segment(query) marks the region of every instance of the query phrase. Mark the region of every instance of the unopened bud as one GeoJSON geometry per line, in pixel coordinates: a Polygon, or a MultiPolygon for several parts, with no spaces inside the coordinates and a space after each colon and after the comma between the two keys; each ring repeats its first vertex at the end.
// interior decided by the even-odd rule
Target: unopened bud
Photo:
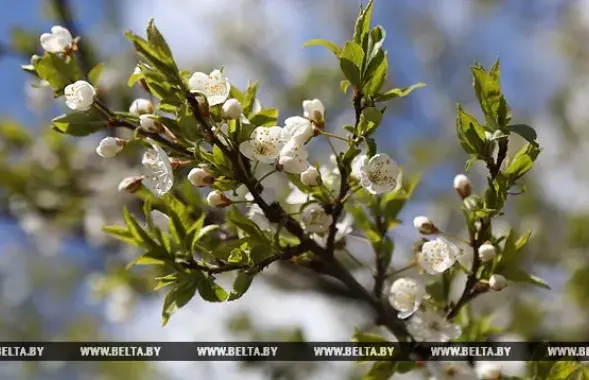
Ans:
{"type": "Polygon", "coordinates": [[[222,192],[218,190],[213,190],[215,191],[210,192],[207,197],[207,202],[209,206],[219,208],[228,206],[232,204],[232,201],[222,192]]]}
{"type": "Polygon", "coordinates": [[[140,189],[142,185],[143,176],[132,176],[124,178],[119,184],[118,187],[119,192],[120,191],[126,191],[130,193],[134,193],[140,189]]]}
{"type": "Polygon", "coordinates": [[[159,133],[164,130],[160,122],[155,119],[154,118],[155,115],[151,114],[144,114],[139,116],[140,120],[140,126],[145,130],[152,133],[159,133]]]}
{"type": "Polygon", "coordinates": [[[236,99],[229,99],[223,104],[222,108],[223,118],[232,120],[240,118],[242,114],[242,106],[240,102],[236,99]]]}
{"type": "Polygon", "coordinates": [[[481,245],[478,250],[478,255],[482,262],[486,262],[492,260],[496,257],[496,251],[494,246],[489,242],[486,243],[481,245]]]}
{"type": "Polygon", "coordinates": [[[300,179],[302,183],[306,186],[316,186],[321,184],[321,177],[319,172],[315,167],[311,166],[309,168],[304,171],[300,174],[300,179]]]}
{"type": "Polygon", "coordinates": [[[435,234],[440,232],[439,230],[428,217],[424,216],[419,216],[413,219],[414,227],[422,234],[426,235],[431,234],[435,234]]]}
{"type": "Polygon", "coordinates": [[[129,113],[139,116],[140,115],[148,114],[152,114],[154,111],[154,106],[152,102],[150,100],[146,99],[138,98],[133,101],[129,109],[129,113]]]}
{"type": "Polygon", "coordinates": [[[123,149],[127,142],[128,141],[123,139],[112,137],[107,137],[102,139],[96,149],[96,153],[102,157],[109,158],[116,156],[119,152],[123,149]]]}
{"type": "Polygon", "coordinates": [[[507,281],[504,276],[497,274],[495,274],[491,276],[489,280],[489,284],[492,290],[496,291],[500,291],[504,289],[507,285],[507,281]]]}
{"type": "Polygon", "coordinates": [[[458,174],[460,175],[455,176],[453,183],[454,188],[461,198],[464,199],[470,195],[472,191],[472,187],[471,182],[467,176],[463,174],[458,174]]]}
{"type": "Polygon", "coordinates": [[[209,186],[214,182],[215,178],[210,172],[204,169],[200,168],[193,168],[188,175],[188,179],[193,186],[202,187],[209,186]]]}

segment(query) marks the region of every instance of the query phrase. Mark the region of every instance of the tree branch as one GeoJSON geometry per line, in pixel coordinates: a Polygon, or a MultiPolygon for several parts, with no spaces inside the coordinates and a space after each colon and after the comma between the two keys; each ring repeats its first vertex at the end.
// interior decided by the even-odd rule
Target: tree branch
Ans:
{"type": "MultiPolygon", "coordinates": [[[[480,219],[481,225],[478,232],[469,228],[470,242],[473,252],[473,262],[471,272],[468,276],[464,291],[458,301],[451,309],[447,315],[447,319],[451,320],[455,318],[464,306],[479,295],[487,291],[488,287],[478,286],[479,282],[477,277],[477,273],[482,263],[478,255],[478,249],[487,239],[491,232],[491,217],[485,217],[480,219]]],[[[491,159],[487,162],[487,167],[489,171],[491,180],[494,180],[499,175],[502,164],[507,155],[508,147],[508,138],[504,138],[498,141],[498,150],[497,157],[495,161],[491,159]]]]}

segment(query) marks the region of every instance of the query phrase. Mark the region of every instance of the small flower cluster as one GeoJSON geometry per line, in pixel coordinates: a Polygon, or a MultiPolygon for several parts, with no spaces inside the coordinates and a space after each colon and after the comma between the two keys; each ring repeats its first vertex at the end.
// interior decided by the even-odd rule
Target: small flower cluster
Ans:
{"type": "MultiPolygon", "coordinates": [[[[399,312],[398,317],[404,319],[414,315],[407,323],[407,328],[410,334],[418,341],[440,341],[444,342],[458,338],[461,334],[460,327],[452,324],[446,320],[446,317],[430,310],[423,311],[419,310],[423,300],[429,298],[424,285],[415,279],[407,278],[399,278],[392,284],[389,295],[389,302],[399,312]]],[[[412,223],[418,232],[424,235],[436,235],[434,240],[425,241],[416,255],[416,262],[424,272],[430,275],[441,274],[453,266],[462,257],[462,250],[450,239],[442,235],[440,230],[431,219],[425,216],[417,216],[412,223]]],[[[470,196],[472,191],[472,185],[467,176],[461,174],[456,176],[453,183],[454,189],[463,200],[470,196]]],[[[480,261],[484,263],[493,260],[497,256],[495,248],[491,242],[486,242],[478,247],[478,254],[480,261]]],[[[490,289],[497,291],[502,290],[507,284],[506,279],[498,274],[493,274],[488,281],[490,289]]]]}

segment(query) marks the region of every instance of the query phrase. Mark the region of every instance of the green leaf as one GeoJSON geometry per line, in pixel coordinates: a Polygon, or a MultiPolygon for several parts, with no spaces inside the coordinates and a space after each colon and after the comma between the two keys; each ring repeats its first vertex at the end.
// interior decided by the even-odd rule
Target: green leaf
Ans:
{"type": "Polygon", "coordinates": [[[371,19],[373,4],[373,0],[369,0],[368,5],[367,3],[366,8],[362,9],[356,21],[354,35],[354,42],[361,46],[363,43],[365,36],[369,33],[370,29],[371,19]]]}
{"type": "Polygon", "coordinates": [[[228,300],[231,301],[241,298],[249,288],[253,280],[255,273],[251,271],[247,270],[243,270],[238,272],[236,279],[234,280],[233,287],[229,296],[228,300]]]}
{"type": "Polygon", "coordinates": [[[371,96],[373,95],[377,95],[380,90],[384,84],[387,78],[388,72],[388,61],[385,53],[381,49],[376,55],[370,62],[365,73],[365,77],[369,78],[367,82],[364,87],[364,93],[371,96]]]}
{"type": "Polygon", "coordinates": [[[242,101],[240,101],[242,105],[243,110],[243,114],[247,117],[249,117],[253,107],[256,97],[258,86],[258,84],[254,82],[254,83],[250,84],[243,95],[242,101]]]}
{"type": "Polygon", "coordinates": [[[124,219],[133,238],[143,247],[147,249],[157,249],[160,247],[139,224],[136,220],[131,214],[125,206],[123,210],[124,215],[124,219]]]}
{"type": "Polygon", "coordinates": [[[353,85],[360,85],[362,78],[362,68],[364,57],[365,56],[361,46],[357,43],[349,40],[344,46],[340,56],[340,67],[346,78],[353,85]]]}
{"type": "Polygon", "coordinates": [[[537,138],[537,134],[535,130],[531,126],[524,124],[516,124],[512,125],[509,125],[508,128],[510,131],[519,135],[526,140],[531,143],[535,143],[535,142],[537,138]]]}
{"type": "Polygon", "coordinates": [[[169,292],[166,296],[164,300],[163,308],[162,313],[162,325],[165,326],[169,320],[172,314],[173,314],[180,308],[184,306],[194,297],[196,290],[196,281],[188,281],[182,283],[178,285],[169,292]]]}
{"type": "Polygon", "coordinates": [[[476,119],[465,111],[463,109],[459,104],[457,110],[456,127],[459,140],[462,147],[466,153],[478,157],[484,157],[485,151],[485,134],[483,128],[476,119]]]}
{"type": "Polygon", "coordinates": [[[501,177],[497,177],[495,180],[487,179],[488,185],[486,192],[485,191],[484,205],[485,209],[494,210],[498,212],[504,207],[507,195],[507,185],[505,181],[501,177]]]}
{"type": "Polygon", "coordinates": [[[211,277],[202,277],[197,284],[197,289],[200,295],[205,301],[212,302],[222,302],[227,300],[228,296],[227,292],[221,287],[215,283],[211,277]]]}
{"type": "Polygon", "coordinates": [[[515,282],[519,282],[532,284],[549,290],[551,289],[549,285],[542,279],[525,271],[522,269],[511,266],[507,268],[500,272],[506,279],[515,282]]]}
{"type": "Polygon", "coordinates": [[[390,100],[399,97],[405,97],[409,95],[412,91],[418,88],[426,87],[426,83],[420,82],[403,89],[398,88],[394,88],[387,91],[381,94],[377,94],[374,100],[377,102],[381,102],[390,100]]]}
{"type": "Polygon", "coordinates": [[[530,170],[531,170],[541,150],[536,143],[531,143],[525,145],[514,157],[507,168],[504,170],[504,175],[509,179],[510,183],[513,183],[524,175],[530,170]]]}
{"type": "Polygon", "coordinates": [[[382,115],[380,111],[375,107],[366,107],[362,112],[358,126],[358,134],[366,137],[369,136],[376,131],[382,120],[382,115]]]}
{"type": "Polygon", "coordinates": [[[52,124],[59,132],[77,137],[89,135],[105,128],[107,124],[96,110],[92,109],[86,112],[74,112],[56,117],[52,120],[52,124]]]}
{"type": "Polygon", "coordinates": [[[102,72],[104,67],[104,63],[99,63],[92,68],[88,74],[88,78],[89,82],[95,86],[97,86],[99,82],[100,76],[102,72]]]}
{"type": "Polygon", "coordinates": [[[244,232],[257,241],[263,243],[263,245],[268,245],[270,242],[264,234],[262,230],[258,227],[256,223],[246,217],[233,205],[227,213],[227,221],[244,232]]]}
{"type": "Polygon", "coordinates": [[[83,75],[80,70],[76,60],[72,59],[67,62],[57,55],[49,53],[45,53],[45,55],[31,61],[39,77],[40,78],[46,80],[51,86],[57,95],[62,95],[65,87],[75,81],[83,79],[83,75]]]}
{"type": "Polygon", "coordinates": [[[560,361],[555,363],[551,366],[549,375],[545,378],[548,380],[584,380],[589,379],[589,368],[587,364],[573,361],[560,361]]]}
{"type": "Polygon", "coordinates": [[[256,126],[276,126],[279,114],[278,109],[272,108],[270,109],[264,109],[255,114],[249,119],[250,123],[256,126]]]}
{"type": "Polygon", "coordinates": [[[344,94],[346,94],[349,87],[351,83],[347,80],[342,80],[340,83],[340,88],[344,94]]]}
{"type": "Polygon", "coordinates": [[[121,226],[110,225],[112,226],[103,226],[102,231],[128,244],[138,246],[141,244],[137,241],[131,233],[128,228],[121,226]]]}
{"type": "Polygon", "coordinates": [[[176,67],[172,54],[171,50],[164,38],[155,25],[153,17],[149,22],[146,31],[148,41],[150,45],[161,59],[172,67],[176,67]]]}
{"type": "Polygon", "coordinates": [[[486,123],[485,128],[492,132],[505,129],[509,121],[508,113],[509,113],[507,104],[501,90],[500,79],[500,63],[497,59],[491,70],[487,73],[481,65],[477,64],[471,66],[471,70],[474,80],[473,84],[476,95],[484,115],[486,123]]]}
{"type": "Polygon", "coordinates": [[[396,366],[396,362],[390,361],[376,361],[372,366],[369,371],[363,379],[366,380],[387,380],[391,378],[395,372],[396,366]]]}
{"type": "Polygon", "coordinates": [[[336,44],[332,42],[322,39],[311,39],[303,44],[303,47],[316,46],[322,46],[328,49],[334,54],[338,57],[340,56],[341,52],[341,48],[336,44]]]}
{"type": "Polygon", "coordinates": [[[355,342],[363,342],[361,343],[369,342],[384,343],[388,343],[389,341],[387,339],[380,335],[375,333],[369,333],[361,332],[360,330],[356,329],[355,329],[352,337],[352,341],[355,342]]]}

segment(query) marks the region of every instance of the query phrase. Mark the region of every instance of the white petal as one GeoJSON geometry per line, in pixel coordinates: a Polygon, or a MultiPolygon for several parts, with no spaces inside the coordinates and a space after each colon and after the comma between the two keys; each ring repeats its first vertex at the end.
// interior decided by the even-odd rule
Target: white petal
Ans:
{"type": "Polygon", "coordinates": [[[189,81],[189,85],[192,90],[200,91],[204,92],[206,87],[208,83],[209,78],[207,74],[200,72],[196,72],[190,77],[189,81]]]}
{"type": "Polygon", "coordinates": [[[246,157],[251,160],[255,160],[255,156],[253,151],[253,147],[250,141],[244,141],[239,145],[239,149],[242,154],[246,157]]]}
{"type": "Polygon", "coordinates": [[[56,25],[51,28],[51,30],[52,34],[57,36],[66,40],[70,39],[69,40],[70,44],[72,42],[73,38],[69,30],[61,26],[56,25]]]}

